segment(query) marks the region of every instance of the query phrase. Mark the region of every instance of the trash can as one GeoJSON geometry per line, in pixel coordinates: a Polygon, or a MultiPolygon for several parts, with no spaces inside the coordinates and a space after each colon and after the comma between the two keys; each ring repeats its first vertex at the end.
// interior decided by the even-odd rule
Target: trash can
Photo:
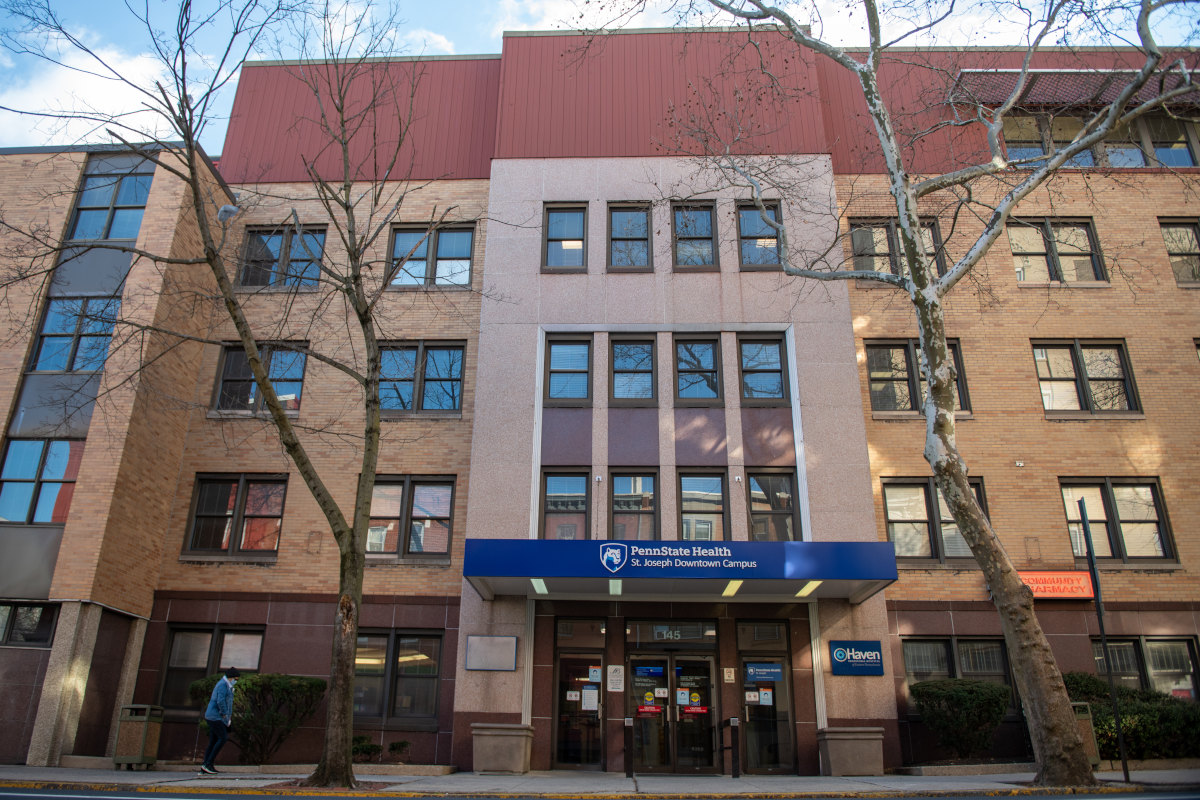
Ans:
{"type": "Polygon", "coordinates": [[[1089,704],[1084,702],[1073,702],[1072,705],[1080,734],[1085,751],[1093,768],[1097,767],[1101,762],[1093,724],[1093,719],[1089,704]]]}
{"type": "Polygon", "coordinates": [[[116,769],[124,765],[133,770],[133,765],[140,764],[147,768],[156,762],[159,741],[164,711],[162,707],[151,705],[127,705],[121,707],[113,762],[116,769]]]}

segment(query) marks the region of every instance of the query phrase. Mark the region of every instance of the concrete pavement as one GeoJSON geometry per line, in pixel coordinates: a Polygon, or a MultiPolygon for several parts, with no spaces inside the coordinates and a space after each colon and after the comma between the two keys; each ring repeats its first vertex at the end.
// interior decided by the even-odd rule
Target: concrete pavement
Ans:
{"type": "MultiPolygon", "coordinates": [[[[552,771],[515,775],[461,773],[433,776],[381,774],[371,772],[371,765],[358,765],[356,773],[360,781],[374,784],[369,795],[384,793],[405,796],[481,797],[537,796],[579,798],[746,798],[842,797],[847,796],[872,797],[938,794],[1065,794],[1071,789],[1048,790],[1029,786],[1033,773],[950,776],[918,776],[890,775],[877,777],[745,776],[735,779],[728,776],[639,775],[631,779],[619,773],[552,771]]],[[[221,775],[206,776],[178,767],[135,771],[108,769],[53,768],[0,765],[0,785],[31,788],[84,786],[153,791],[182,790],[244,791],[248,793],[282,795],[307,792],[282,785],[304,775],[293,770],[273,772],[268,768],[227,767],[221,775]]],[[[1138,770],[1131,773],[1132,784],[1124,784],[1121,772],[1098,772],[1105,792],[1193,790],[1200,799],[1200,769],[1138,770]]]]}

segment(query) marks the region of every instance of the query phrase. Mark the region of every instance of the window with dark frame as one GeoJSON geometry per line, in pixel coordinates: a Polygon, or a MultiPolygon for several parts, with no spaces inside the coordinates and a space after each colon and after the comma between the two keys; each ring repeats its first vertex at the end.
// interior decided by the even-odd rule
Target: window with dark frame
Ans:
{"type": "Polygon", "coordinates": [[[1059,283],[1102,282],[1107,280],[1099,253],[1094,230],[1090,222],[1067,222],[1045,219],[1013,221],[1006,227],[1018,282],[1031,283],[1055,282],[1059,283]]]}
{"type": "Polygon", "coordinates": [[[10,439],[6,442],[3,464],[0,470],[0,522],[20,524],[64,524],[67,520],[85,444],[84,440],[46,439],[10,439]]]}
{"type": "Polygon", "coordinates": [[[137,239],[153,178],[155,166],[151,161],[135,157],[93,157],[88,163],[80,190],[69,240],[137,239]]]}
{"type": "Polygon", "coordinates": [[[799,523],[797,516],[799,510],[795,494],[795,476],[789,472],[761,471],[747,469],[748,504],[750,515],[750,526],[749,537],[751,541],[793,541],[798,539],[799,523]]]}
{"type": "Polygon", "coordinates": [[[119,297],[52,298],[47,302],[31,367],[32,371],[76,372],[99,371],[103,369],[121,302],[119,297]]]}
{"type": "MultiPolygon", "coordinates": [[[[905,273],[900,257],[901,249],[897,219],[892,218],[873,220],[850,220],[850,231],[854,271],[871,271],[901,275],[905,273]]],[[[939,230],[936,221],[921,222],[921,235],[923,248],[926,256],[934,265],[939,276],[945,273],[945,264],[939,230]]]]}
{"type": "Polygon", "coordinates": [[[652,253],[650,233],[651,227],[651,208],[647,205],[611,205],[609,209],[609,269],[623,271],[647,271],[652,269],[652,253]]]}
{"type": "Polygon", "coordinates": [[[324,253],[325,228],[289,227],[270,229],[247,229],[246,234],[245,253],[240,282],[243,287],[301,288],[308,289],[316,287],[319,281],[320,263],[324,253]]]}
{"type": "Polygon", "coordinates": [[[451,540],[455,479],[451,477],[385,476],[379,475],[373,489],[366,552],[407,556],[445,556],[449,554],[451,540]]]}
{"type": "Polygon", "coordinates": [[[544,239],[543,247],[544,255],[543,263],[547,270],[560,271],[586,271],[586,205],[577,206],[547,206],[545,210],[544,239]]]}
{"type": "MultiPolygon", "coordinates": [[[[972,558],[971,550],[962,536],[946,502],[931,476],[927,478],[907,479],[885,479],[882,486],[888,539],[893,542],[897,558],[935,559],[940,562],[950,558],[972,558]]],[[[986,509],[982,481],[975,479],[970,482],[977,500],[986,515],[986,509]]]]}
{"type": "Polygon", "coordinates": [[[738,206],[739,257],[742,268],[765,268],[778,267],[781,262],[778,232],[770,223],[778,224],[780,220],[778,203],[765,203],[762,211],[755,205],[742,204],[738,206]]]}
{"type": "Polygon", "coordinates": [[[611,401],[620,404],[650,404],[656,399],[655,365],[655,339],[629,339],[618,337],[610,337],[611,355],[611,401]]]}
{"type": "Polygon", "coordinates": [[[239,474],[237,475],[197,476],[192,518],[186,552],[190,554],[208,554],[249,557],[258,556],[274,556],[278,549],[287,487],[287,477],[239,474]]]}
{"type": "Polygon", "coordinates": [[[1177,283],[1182,284],[1200,283],[1200,227],[1194,222],[1176,222],[1160,221],[1161,230],[1171,267],[1177,283]]]}
{"type": "Polygon", "coordinates": [[[686,541],[721,541],[725,539],[727,503],[725,493],[725,475],[718,473],[692,473],[680,472],[679,479],[680,539],[686,541]]]}
{"type": "Polygon", "coordinates": [[[0,603],[0,645],[12,647],[51,647],[53,640],[58,606],[50,604],[10,603],[0,603]]]}
{"type": "Polygon", "coordinates": [[[590,538],[590,471],[546,471],[542,477],[542,494],[541,513],[542,519],[541,538],[549,540],[584,540],[590,538]]]}
{"type": "Polygon", "coordinates": [[[611,476],[611,494],[610,539],[647,541],[659,539],[657,491],[657,475],[652,472],[615,471],[611,476]]]}
{"type": "Polygon", "coordinates": [[[676,403],[681,404],[710,404],[719,403],[722,397],[720,366],[720,341],[718,337],[691,338],[678,337],[674,340],[676,384],[676,403]]]}
{"type": "MultiPolygon", "coordinates": [[[[1078,153],[1064,163],[1065,167],[1094,168],[1192,167],[1197,165],[1196,150],[1196,130],[1193,123],[1160,114],[1148,114],[1126,125],[1118,125],[1099,143],[1078,153]]],[[[1081,116],[1040,114],[1036,115],[1009,115],[1004,118],[1003,133],[1009,161],[1029,161],[1019,166],[1032,169],[1044,165],[1046,157],[1065,148],[1084,129],[1085,121],[1081,116]]]]}
{"type": "Polygon", "coordinates": [[[262,630],[217,626],[204,628],[197,627],[171,629],[163,680],[160,688],[159,705],[174,709],[185,709],[198,713],[202,710],[190,696],[190,687],[193,682],[233,667],[246,674],[253,674],[259,671],[263,634],[262,630]]]}
{"type": "Polygon", "coordinates": [[[410,630],[366,631],[359,632],[354,685],[354,714],[356,718],[387,719],[400,724],[436,725],[437,716],[443,632],[410,630]]]}
{"type": "Polygon", "coordinates": [[[460,344],[426,341],[412,343],[381,345],[380,408],[386,413],[411,412],[461,412],[463,396],[463,378],[464,346],[460,344]]]}
{"type": "Polygon", "coordinates": [[[675,205],[672,210],[674,263],[676,267],[716,267],[718,263],[716,246],[714,208],[710,203],[706,205],[675,205]]]}
{"type": "MultiPolygon", "coordinates": [[[[1194,638],[1177,639],[1141,637],[1129,640],[1109,639],[1108,644],[1114,682],[1127,689],[1157,691],[1183,701],[1197,702],[1198,696],[1196,645],[1194,638]]],[[[1091,645],[1098,675],[1107,676],[1109,669],[1102,641],[1092,640],[1091,645]]]]}
{"type": "Polygon", "coordinates": [[[741,394],[743,401],[759,402],[788,401],[783,339],[779,337],[766,337],[748,336],[739,340],[739,362],[741,377],[741,394]]]}
{"type": "Polygon", "coordinates": [[[445,228],[397,228],[392,232],[391,258],[395,271],[390,284],[394,288],[451,287],[469,287],[472,279],[473,227],[450,226],[445,228]]]}
{"type": "MultiPolygon", "coordinates": [[[[923,415],[927,384],[920,368],[919,339],[889,341],[866,341],[865,348],[872,411],[896,411],[915,412],[923,415]]],[[[948,352],[954,363],[956,376],[954,411],[969,411],[970,407],[959,341],[952,339],[947,340],[948,352]]]]}
{"type": "Polygon", "coordinates": [[[1034,342],[1032,347],[1043,405],[1045,412],[1076,411],[1099,414],[1140,410],[1124,344],[1119,342],[1099,342],[1074,340],[1059,342],[1034,342]]]}
{"type": "MultiPolygon", "coordinates": [[[[1006,649],[1002,638],[931,637],[902,639],[906,686],[923,681],[956,678],[984,681],[1012,688],[1006,649]]],[[[1015,711],[1017,707],[1015,692],[1010,698],[1010,711],[1015,711]]]]}
{"type": "Polygon", "coordinates": [[[1096,558],[1116,559],[1126,562],[1148,559],[1174,558],[1160,487],[1155,479],[1125,479],[1103,478],[1099,479],[1061,479],[1061,489],[1073,552],[1076,558],[1086,558],[1086,547],[1078,505],[1080,499],[1085,500],[1096,558]]]}
{"type": "MultiPolygon", "coordinates": [[[[218,411],[238,411],[256,413],[264,413],[264,401],[252,374],[244,348],[240,346],[228,346],[223,349],[222,361],[216,406],[218,411]]],[[[259,351],[275,393],[285,411],[294,412],[300,409],[306,359],[304,353],[277,344],[261,346],[259,351]]]]}
{"type": "Polygon", "coordinates": [[[591,400],[591,337],[554,336],[547,338],[545,395],[545,404],[550,405],[588,405],[591,400]]]}

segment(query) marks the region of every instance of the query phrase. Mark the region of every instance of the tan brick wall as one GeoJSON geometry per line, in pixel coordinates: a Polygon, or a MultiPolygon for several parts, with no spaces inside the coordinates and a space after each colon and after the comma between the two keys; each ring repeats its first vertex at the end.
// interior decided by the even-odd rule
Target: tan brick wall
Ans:
{"type": "MultiPolygon", "coordinates": [[[[1200,511],[1195,475],[1200,474],[1200,361],[1194,341],[1200,334],[1200,291],[1176,286],[1159,229],[1158,218],[1196,218],[1195,178],[1140,170],[1115,177],[1081,174],[1064,175],[1022,203],[1019,216],[1092,219],[1110,281],[1100,287],[1018,286],[1006,235],[1001,237],[976,269],[979,286],[962,281],[946,302],[947,335],[960,339],[972,413],[957,424],[958,440],[973,476],[983,477],[990,517],[1018,569],[1074,569],[1058,477],[1143,477],[1159,479],[1180,566],[1158,561],[1133,568],[1103,563],[1101,578],[1106,601],[1191,602],[1200,597],[1200,539],[1195,530],[1200,511]],[[1119,339],[1125,342],[1143,412],[1136,418],[1092,418],[1080,421],[1048,421],[1042,408],[1030,339],[1119,339]]],[[[880,478],[930,475],[923,453],[924,419],[872,419],[863,340],[915,336],[916,327],[907,297],[889,288],[869,288],[861,282],[851,294],[879,538],[886,538],[880,478]]],[[[985,600],[987,596],[978,570],[910,569],[901,564],[901,581],[886,592],[891,600],[985,600]]],[[[841,179],[838,197],[849,198],[841,229],[854,217],[895,216],[882,179],[841,179]]],[[[963,213],[954,237],[948,208],[939,221],[950,260],[960,255],[980,224],[963,213]]]]}

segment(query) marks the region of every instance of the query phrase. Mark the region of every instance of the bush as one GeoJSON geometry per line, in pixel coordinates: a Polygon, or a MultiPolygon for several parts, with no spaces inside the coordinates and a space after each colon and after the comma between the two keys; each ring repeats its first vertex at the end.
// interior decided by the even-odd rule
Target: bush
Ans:
{"type": "MultiPolygon", "coordinates": [[[[1070,699],[1075,702],[1101,703],[1112,704],[1107,680],[1091,673],[1077,672],[1067,672],[1063,676],[1070,699]]],[[[1117,685],[1116,692],[1118,699],[1122,702],[1145,702],[1154,703],[1175,699],[1163,693],[1152,690],[1131,688],[1117,685]]]]}
{"type": "Polygon", "coordinates": [[[910,689],[922,719],[936,734],[942,746],[953,751],[962,759],[984,753],[990,745],[993,734],[1003,718],[1010,701],[1010,690],[1004,686],[987,682],[963,679],[944,679],[913,684],[910,689]]]}
{"type": "MultiPolygon", "coordinates": [[[[310,717],[324,696],[326,685],[324,679],[268,673],[264,674],[245,674],[238,681],[235,691],[230,738],[240,749],[239,760],[243,763],[262,764],[267,762],[300,724],[310,717]]],[[[192,699],[206,707],[213,689],[222,676],[214,675],[191,683],[189,689],[192,699]]]]}
{"type": "MultiPolygon", "coordinates": [[[[1151,690],[1117,687],[1117,696],[1128,757],[1132,759],[1165,758],[1197,758],[1200,754],[1200,705],[1182,700],[1151,690]]],[[[1114,760],[1120,757],[1115,723],[1107,681],[1093,674],[1076,672],[1063,674],[1072,701],[1089,703],[1099,751],[1102,758],[1114,760]]]]}
{"type": "Polygon", "coordinates": [[[365,735],[355,735],[352,740],[352,758],[354,762],[363,763],[376,760],[382,752],[382,745],[370,742],[370,737],[365,735]]]}

